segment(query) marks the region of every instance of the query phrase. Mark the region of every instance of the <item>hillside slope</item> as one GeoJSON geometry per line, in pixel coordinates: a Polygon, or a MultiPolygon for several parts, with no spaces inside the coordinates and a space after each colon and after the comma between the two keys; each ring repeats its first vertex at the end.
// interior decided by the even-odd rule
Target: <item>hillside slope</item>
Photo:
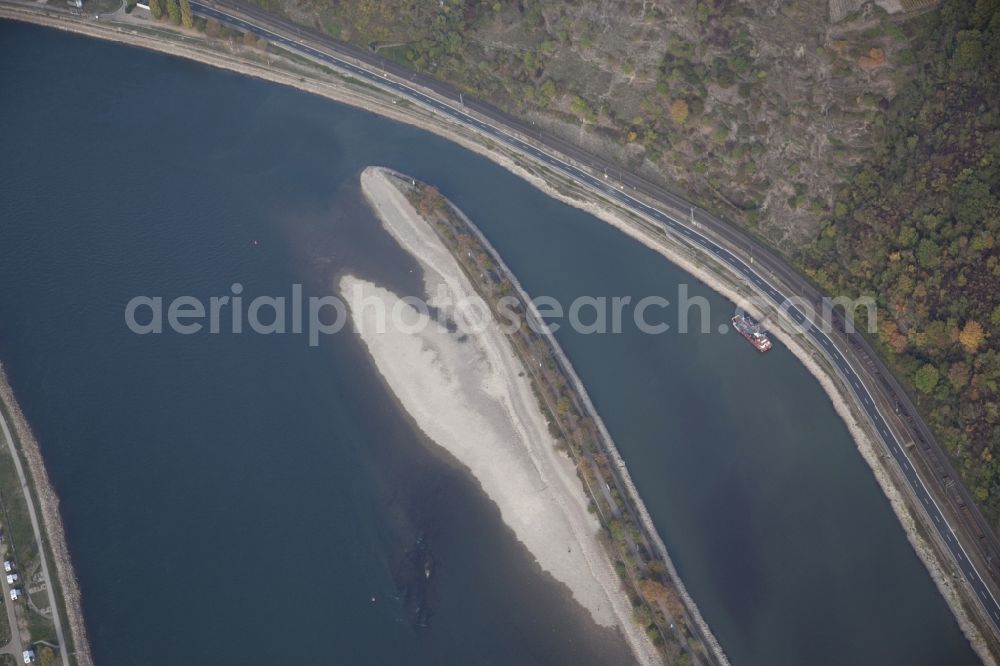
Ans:
{"type": "MultiPolygon", "coordinates": [[[[654,180],[683,190],[709,208],[748,225],[775,245],[790,251],[813,239],[818,229],[818,215],[830,206],[835,187],[872,148],[873,129],[881,125],[884,109],[913,71],[907,34],[883,10],[869,4],[837,24],[830,24],[826,0],[758,3],[591,0],[569,2],[449,0],[434,4],[413,0],[260,0],[266,7],[347,40],[377,48],[381,54],[452,83],[600,153],[616,156],[622,164],[654,180]]],[[[839,13],[859,3],[834,2],[839,13]]]]}
{"type": "Polygon", "coordinates": [[[830,293],[877,294],[882,315],[877,341],[899,377],[908,382],[925,417],[948,452],[953,456],[971,491],[996,527],[1000,514],[1000,336],[995,333],[1000,321],[1000,73],[1000,0],[954,0],[923,19],[923,42],[917,53],[920,74],[904,88],[888,114],[876,154],[842,192],[817,241],[801,255],[801,265],[830,293]]]}

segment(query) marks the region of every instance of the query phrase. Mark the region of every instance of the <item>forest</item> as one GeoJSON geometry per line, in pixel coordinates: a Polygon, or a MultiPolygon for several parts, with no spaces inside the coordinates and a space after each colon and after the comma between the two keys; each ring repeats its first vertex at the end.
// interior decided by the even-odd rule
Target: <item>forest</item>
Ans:
{"type": "Polygon", "coordinates": [[[816,240],[797,256],[798,265],[830,294],[875,296],[879,304],[878,332],[873,339],[898,376],[907,383],[922,412],[994,526],[1000,517],[1000,337],[995,333],[1000,319],[1000,70],[1000,0],[952,0],[915,21],[923,22],[914,52],[919,71],[888,107],[882,136],[873,155],[840,190],[816,240]]]}

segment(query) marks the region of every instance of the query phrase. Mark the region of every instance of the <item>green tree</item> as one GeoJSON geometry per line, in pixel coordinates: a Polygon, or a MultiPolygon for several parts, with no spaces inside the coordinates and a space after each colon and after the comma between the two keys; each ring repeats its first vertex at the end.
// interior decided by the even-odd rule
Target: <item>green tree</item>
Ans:
{"type": "Polygon", "coordinates": [[[571,100],[571,110],[584,121],[592,123],[596,121],[597,115],[593,108],[581,96],[574,96],[571,100]]]}
{"type": "Polygon", "coordinates": [[[916,229],[910,226],[904,226],[900,231],[898,238],[898,244],[909,247],[914,245],[918,239],[918,233],[916,229]]]}
{"type": "Polygon", "coordinates": [[[149,0],[150,12],[154,19],[159,20],[163,14],[163,9],[160,0],[149,0]]]}
{"type": "Polygon", "coordinates": [[[549,106],[555,98],[557,94],[557,90],[554,81],[551,79],[547,79],[539,88],[538,102],[541,107],[545,108],[549,106]]]}
{"type": "Polygon", "coordinates": [[[940,248],[937,243],[932,240],[924,238],[919,242],[917,250],[917,257],[920,265],[926,268],[935,268],[939,262],[940,248]]]}
{"type": "Polygon", "coordinates": [[[647,606],[641,604],[633,607],[633,616],[637,624],[643,627],[648,626],[653,623],[653,617],[647,606]]]}
{"type": "Polygon", "coordinates": [[[52,666],[57,663],[57,659],[56,654],[52,648],[48,646],[43,646],[38,653],[39,664],[43,666],[52,666]]]}
{"type": "Polygon", "coordinates": [[[185,28],[193,28],[194,22],[193,15],[189,0],[180,0],[180,6],[181,22],[185,28]]]}
{"type": "Polygon", "coordinates": [[[953,56],[953,62],[958,69],[963,70],[969,70],[974,69],[978,66],[982,59],[984,54],[984,50],[981,38],[981,33],[977,30],[966,30],[958,33],[957,38],[957,47],[953,56]]]}
{"type": "Polygon", "coordinates": [[[926,394],[931,394],[938,382],[939,378],[939,371],[934,365],[927,363],[920,367],[916,372],[914,376],[914,382],[917,389],[926,394]]]}
{"type": "Polygon", "coordinates": [[[179,25],[181,21],[180,9],[176,0],[166,0],[166,10],[171,20],[175,25],[179,25]]]}

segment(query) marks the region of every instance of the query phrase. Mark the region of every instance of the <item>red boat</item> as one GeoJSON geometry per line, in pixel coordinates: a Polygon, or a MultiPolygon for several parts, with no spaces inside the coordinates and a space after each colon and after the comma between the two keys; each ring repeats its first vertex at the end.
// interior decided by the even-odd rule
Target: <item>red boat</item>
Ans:
{"type": "Polygon", "coordinates": [[[736,330],[761,353],[766,352],[771,349],[772,344],[768,337],[766,332],[757,321],[748,315],[744,314],[737,314],[732,318],[732,322],[736,330]]]}

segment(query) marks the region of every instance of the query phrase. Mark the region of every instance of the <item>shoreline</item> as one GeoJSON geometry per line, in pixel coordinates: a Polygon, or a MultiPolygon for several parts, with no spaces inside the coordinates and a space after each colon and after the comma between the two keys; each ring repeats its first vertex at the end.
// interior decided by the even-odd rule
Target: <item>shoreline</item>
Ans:
{"type": "MultiPolygon", "coordinates": [[[[212,52],[205,47],[197,49],[180,46],[166,39],[129,33],[108,24],[92,25],[67,17],[55,17],[8,5],[0,5],[0,17],[30,23],[176,56],[252,77],[288,86],[369,111],[430,132],[491,160],[555,199],[589,213],[620,230],[684,270],[724,297],[736,302],[746,301],[738,286],[727,281],[730,276],[723,267],[713,265],[711,270],[698,261],[703,258],[669,237],[655,236],[635,222],[626,214],[596,195],[573,195],[565,193],[511,156],[481,143],[463,127],[443,124],[349,89],[344,82],[311,80],[251,63],[235,55],[212,52]]],[[[987,664],[997,663],[976,623],[972,620],[963,595],[948,570],[953,568],[951,562],[940,557],[918,525],[909,501],[893,479],[897,472],[881,461],[878,445],[868,433],[868,425],[854,414],[851,401],[841,393],[840,379],[832,368],[825,368],[814,358],[811,345],[800,342],[795,334],[776,326],[769,331],[783,342],[817,380],[847,426],[862,457],[871,470],[914,549],[979,657],[987,664]]],[[[754,315],[762,314],[757,307],[746,308],[754,315]]],[[[577,193],[576,188],[570,185],[570,192],[577,193]]]]}
{"type": "MultiPolygon", "coordinates": [[[[15,455],[19,454],[26,465],[31,488],[30,501],[37,502],[41,515],[42,543],[38,544],[43,553],[46,548],[51,552],[62,603],[60,607],[53,607],[53,615],[64,614],[67,620],[73,655],[78,666],[93,666],[93,660],[83,615],[80,589],[70,556],[59,506],[59,499],[51,485],[38,442],[17,402],[11,385],[1,364],[0,367],[0,401],[10,418],[10,425],[15,442],[15,455]]],[[[63,663],[68,663],[68,645],[63,645],[59,647],[63,663]]]]}
{"type": "MultiPolygon", "coordinates": [[[[479,332],[452,307],[464,301],[489,310],[431,226],[418,215],[384,172],[370,167],[362,173],[362,191],[387,232],[420,263],[430,304],[456,325],[455,331],[433,323],[419,332],[379,328],[363,304],[377,299],[394,311],[407,302],[394,292],[348,274],[339,279],[338,290],[348,303],[353,325],[383,379],[423,433],[466,466],[499,509],[503,520],[544,571],[565,585],[600,627],[616,627],[640,664],[660,663],[656,649],[631,618],[631,606],[620,585],[611,560],[598,539],[600,524],[590,512],[571,460],[559,451],[521,363],[503,334],[491,326],[479,332]]],[[[429,321],[427,316],[408,306],[407,321],[429,321]]]]}

